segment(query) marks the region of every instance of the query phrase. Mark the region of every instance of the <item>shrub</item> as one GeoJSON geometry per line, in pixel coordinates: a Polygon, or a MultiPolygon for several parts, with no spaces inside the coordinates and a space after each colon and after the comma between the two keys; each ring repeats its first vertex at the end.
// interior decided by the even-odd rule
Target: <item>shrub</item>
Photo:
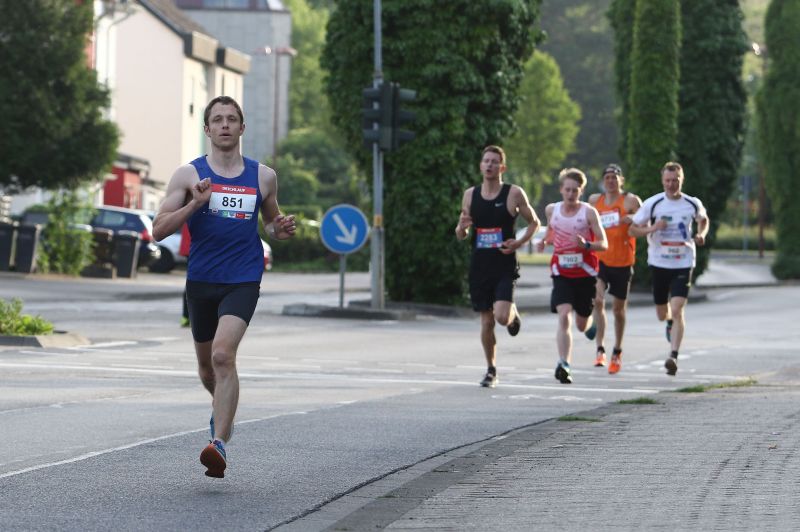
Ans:
{"type": "Polygon", "coordinates": [[[10,303],[0,298],[0,334],[5,335],[18,336],[48,334],[52,334],[54,327],[51,323],[38,316],[25,315],[21,314],[22,306],[22,301],[18,298],[13,298],[10,303]]]}

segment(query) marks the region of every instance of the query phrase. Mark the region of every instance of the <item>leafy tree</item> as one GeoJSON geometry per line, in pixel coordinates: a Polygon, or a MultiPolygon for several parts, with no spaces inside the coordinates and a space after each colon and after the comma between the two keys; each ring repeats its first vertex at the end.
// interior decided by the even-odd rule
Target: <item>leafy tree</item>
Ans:
{"type": "Polygon", "coordinates": [[[552,57],[543,52],[536,51],[525,65],[523,78],[519,91],[522,101],[514,117],[519,129],[504,144],[508,159],[509,171],[506,175],[513,181],[526,189],[532,201],[540,195],[543,184],[552,182],[552,175],[562,164],[567,155],[575,149],[575,140],[579,130],[580,108],[570,97],[563,85],[558,65],[552,57]]]}
{"type": "Polygon", "coordinates": [[[337,203],[349,203],[358,206],[369,205],[369,199],[364,179],[358,171],[351,157],[342,149],[341,145],[326,132],[315,128],[293,129],[281,144],[281,153],[291,155],[307,170],[313,173],[316,183],[315,187],[318,203],[325,209],[337,203]]]}
{"type": "Polygon", "coordinates": [[[80,192],[73,190],[62,190],[58,194],[54,194],[47,204],[48,222],[43,232],[41,251],[38,262],[39,269],[44,273],[60,273],[76,276],[93,261],[94,240],[91,232],[75,226],[78,223],[90,217],[94,211],[88,199],[82,198],[80,192]]]}
{"type": "Polygon", "coordinates": [[[580,105],[581,115],[575,148],[566,165],[577,166],[585,170],[596,169],[601,170],[604,165],[615,159],[618,141],[617,128],[614,118],[614,76],[612,56],[613,41],[608,20],[601,15],[608,7],[610,0],[552,0],[543,2],[541,10],[541,27],[548,34],[540,49],[553,56],[559,66],[564,83],[572,98],[580,105]]]}
{"type": "Polygon", "coordinates": [[[698,249],[696,275],[701,274],[707,267],[709,254],[728,199],[737,181],[745,130],[746,94],[741,75],[744,55],[749,47],[742,26],[743,15],[738,0],[681,0],[682,35],[677,153],[686,175],[684,190],[689,194],[697,196],[703,201],[712,222],[706,245],[698,249]]]}
{"type": "Polygon", "coordinates": [[[280,177],[280,189],[279,194],[282,205],[310,205],[317,204],[318,198],[319,183],[313,172],[307,168],[304,162],[293,155],[283,153],[276,163],[270,163],[280,177]]]}
{"type": "MultiPolygon", "coordinates": [[[[540,0],[385,0],[382,7],[383,77],[418,91],[415,122],[416,140],[385,156],[384,207],[386,246],[386,282],[391,300],[441,303],[464,302],[468,248],[452,236],[464,188],[478,182],[477,167],[482,147],[491,143],[501,143],[513,128],[512,118],[518,103],[517,92],[524,64],[539,36],[535,26],[540,0]]],[[[322,63],[329,73],[326,84],[334,120],[346,144],[364,169],[370,168],[370,151],[362,147],[361,121],[362,88],[371,85],[373,65],[373,4],[364,0],[341,0],[331,15],[322,63]]]]}
{"type": "Polygon", "coordinates": [[[614,31],[615,40],[614,45],[614,57],[615,89],[617,105],[618,139],[618,152],[623,168],[627,170],[628,144],[627,139],[629,127],[631,67],[631,53],[633,46],[636,0],[612,0],[607,16],[614,31]]]}
{"type": "MultiPolygon", "coordinates": [[[[628,167],[625,171],[627,188],[646,198],[663,190],[660,178],[660,170],[664,163],[676,158],[679,79],[679,60],[681,37],[679,0],[648,0],[636,1],[630,74],[627,141],[628,153],[626,159],[628,167]]],[[[651,278],[647,263],[647,245],[637,245],[634,283],[641,286],[649,284],[651,278]]]]}
{"type": "Polygon", "coordinates": [[[765,170],[766,184],[772,202],[777,236],[777,254],[772,268],[776,278],[800,278],[800,218],[795,205],[796,191],[800,189],[800,98],[800,87],[797,82],[797,73],[800,69],[800,43],[797,37],[797,30],[800,26],[800,0],[773,0],[768,9],[765,21],[765,33],[770,62],[765,82],[758,95],[757,102],[758,109],[759,149],[765,170]]]}
{"type": "Polygon", "coordinates": [[[94,179],[113,162],[118,141],[117,128],[102,116],[102,109],[108,106],[108,92],[98,85],[94,71],[89,68],[84,51],[92,26],[93,9],[92,2],[77,2],[73,0],[32,0],[13,3],[3,0],[0,21],[0,114],[3,118],[5,133],[0,149],[0,183],[10,191],[17,191],[33,186],[48,188],[66,187],[72,188],[87,180],[94,179]]]}

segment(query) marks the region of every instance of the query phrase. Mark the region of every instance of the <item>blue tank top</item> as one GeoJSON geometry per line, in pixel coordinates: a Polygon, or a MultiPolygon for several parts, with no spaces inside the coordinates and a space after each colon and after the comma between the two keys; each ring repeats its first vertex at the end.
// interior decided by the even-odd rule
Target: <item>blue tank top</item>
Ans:
{"type": "Polygon", "coordinates": [[[214,173],[204,156],[190,162],[196,169],[200,179],[211,178],[212,192],[210,201],[188,219],[188,226],[191,236],[191,243],[187,275],[188,280],[219,283],[261,282],[264,268],[263,249],[258,232],[258,214],[262,199],[258,183],[258,162],[244,157],[245,168],[242,174],[234,178],[221,177],[214,173]]]}

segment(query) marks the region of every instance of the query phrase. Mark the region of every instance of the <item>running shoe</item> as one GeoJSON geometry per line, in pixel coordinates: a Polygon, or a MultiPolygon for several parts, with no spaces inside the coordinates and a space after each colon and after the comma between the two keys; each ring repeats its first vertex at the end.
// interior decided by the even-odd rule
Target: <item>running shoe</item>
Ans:
{"type": "Polygon", "coordinates": [[[184,328],[189,327],[190,323],[189,324],[189,319],[186,317],[182,317],[180,321],[180,326],[184,328]]]}
{"type": "Polygon", "coordinates": [[[673,320],[667,320],[665,329],[665,333],[667,341],[671,343],[671,332],[673,325],[673,320]]]}
{"type": "Polygon", "coordinates": [[[480,383],[480,386],[485,387],[492,388],[496,386],[499,382],[496,374],[488,372],[480,383]]]}
{"type": "Polygon", "coordinates": [[[520,316],[518,312],[516,312],[514,319],[511,324],[507,325],[507,330],[512,337],[517,335],[519,333],[521,326],[521,321],[520,316]]]}
{"type": "Polygon", "coordinates": [[[594,340],[596,336],[597,330],[597,328],[596,323],[593,322],[591,326],[584,331],[585,336],[590,340],[594,340]]]}
{"type": "Polygon", "coordinates": [[[226,468],[226,454],[224,444],[219,440],[214,440],[205,447],[201,453],[200,458],[200,462],[208,469],[205,473],[206,476],[217,478],[224,478],[224,472],[226,468]]]}
{"type": "Polygon", "coordinates": [[[604,350],[600,349],[597,350],[596,359],[594,365],[596,367],[604,367],[606,364],[606,355],[604,350]]]}
{"type": "Polygon", "coordinates": [[[615,374],[619,372],[621,368],[621,358],[622,352],[613,354],[612,355],[608,369],[608,374],[615,374]]]}
{"type": "Polygon", "coordinates": [[[555,378],[563,384],[571,384],[573,381],[569,364],[562,360],[558,364],[555,371],[555,378]]]}
{"type": "Polygon", "coordinates": [[[666,359],[665,364],[664,364],[668,375],[672,376],[676,375],[678,368],[677,359],[671,356],[666,359]]]}

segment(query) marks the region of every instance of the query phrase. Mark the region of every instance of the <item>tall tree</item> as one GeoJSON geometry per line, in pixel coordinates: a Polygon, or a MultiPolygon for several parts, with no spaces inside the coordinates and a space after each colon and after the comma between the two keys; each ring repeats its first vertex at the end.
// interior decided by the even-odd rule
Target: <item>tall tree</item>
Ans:
{"type": "Polygon", "coordinates": [[[73,0],[33,0],[18,2],[3,0],[0,9],[0,110],[6,132],[0,147],[0,182],[10,193],[34,186],[51,189],[62,187],[72,188],[85,181],[96,178],[114,162],[118,138],[117,128],[103,117],[102,111],[109,103],[107,91],[98,85],[95,72],[89,68],[84,51],[92,30],[93,11],[92,2],[77,2],[73,0]]]}
{"type": "MultiPolygon", "coordinates": [[[[627,141],[628,153],[626,158],[628,166],[626,173],[628,188],[644,198],[663,190],[660,179],[660,170],[665,162],[676,158],[679,79],[679,63],[681,36],[679,0],[638,0],[636,4],[631,61],[627,141]]],[[[635,282],[640,285],[649,283],[650,273],[647,267],[647,246],[641,245],[637,247],[636,275],[635,282]]]]}
{"type": "Polygon", "coordinates": [[[800,278],[800,216],[795,205],[797,192],[800,188],[800,86],[797,82],[797,74],[800,70],[800,41],[797,30],[800,26],[800,0],[773,0],[768,9],[765,21],[765,32],[769,64],[766,80],[757,97],[759,136],[759,150],[765,171],[767,188],[772,202],[776,228],[777,252],[772,272],[779,278],[800,278]]]}
{"type": "MultiPolygon", "coordinates": [[[[524,64],[538,36],[535,26],[540,0],[452,0],[444,3],[427,0],[383,0],[383,78],[418,91],[417,118],[413,126],[417,139],[385,157],[384,204],[386,247],[386,279],[389,296],[392,300],[443,303],[464,302],[468,249],[452,235],[463,190],[479,180],[477,167],[483,146],[501,142],[513,129],[513,116],[518,104],[517,92],[524,64]]],[[[373,65],[373,4],[364,0],[341,0],[331,15],[322,65],[329,71],[327,90],[333,109],[333,119],[349,147],[356,151],[363,168],[369,168],[370,152],[362,147],[361,116],[362,88],[371,85],[373,65]]]]}
{"type": "Polygon", "coordinates": [[[607,14],[614,32],[614,68],[616,103],[616,112],[618,128],[618,156],[623,165],[623,168],[627,168],[628,144],[627,140],[629,125],[630,100],[631,64],[631,53],[633,48],[634,26],[636,7],[636,0],[612,0],[607,14]]]}
{"type": "Polygon", "coordinates": [[[696,274],[701,274],[707,267],[709,255],[726,203],[737,181],[745,133],[746,93],[742,79],[743,57],[749,47],[742,25],[743,15],[738,0],[681,0],[682,35],[677,153],[686,175],[684,187],[687,193],[700,197],[706,206],[711,222],[706,245],[698,249],[696,274]]]}
{"type": "Polygon", "coordinates": [[[542,3],[541,26],[547,36],[541,47],[542,51],[549,53],[558,63],[565,85],[571,96],[580,106],[581,114],[574,152],[568,157],[567,165],[577,166],[588,171],[595,169],[599,172],[605,164],[615,159],[618,139],[617,128],[614,118],[614,102],[613,39],[609,27],[609,21],[598,13],[604,12],[608,7],[610,0],[551,0],[542,3]]]}
{"type": "Polygon", "coordinates": [[[506,142],[504,147],[508,157],[508,178],[526,189],[532,201],[540,195],[542,185],[551,182],[553,174],[562,166],[567,155],[575,150],[575,140],[578,133],[581,110],[578,104],[573,101],[564,86],[558,65],[551,56],[536,50],[525,66],[523,79],[519,91],[521,103],[515,115],[515,119],[518,129],[506,142]]]}

